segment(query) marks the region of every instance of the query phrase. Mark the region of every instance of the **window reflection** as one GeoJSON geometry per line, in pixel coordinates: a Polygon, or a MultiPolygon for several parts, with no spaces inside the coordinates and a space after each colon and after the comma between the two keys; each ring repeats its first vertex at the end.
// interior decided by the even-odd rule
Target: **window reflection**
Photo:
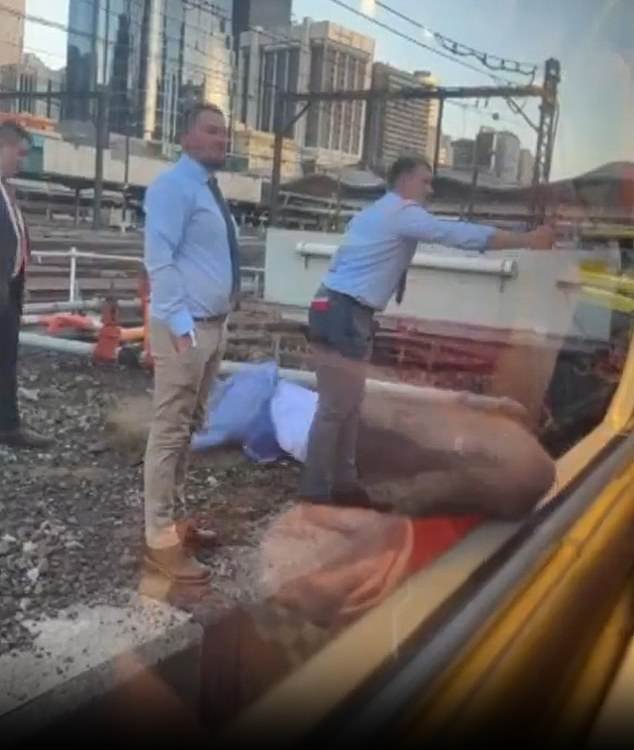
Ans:
{"type": "MultiPolygon", "coordinates": [[[[25,418],[59,434],[51,453],[18,454],[10,444],[0,448],[0,466],[6,481],[0,504],[0,691],[0,718],[104,663],[113,664],[112,694],[95,714],[130,722],[132,706],[179,706],[204,733],[215,733],[306,669],[373,613],[383,611],[395,622],[394,596],[408,590],[409,617],[422,629],[430,612],[415,598],[447,558],[447,599],[466,582],[474,584],[512,534],[538,533],[552,498],[579,482],[615,438],[629,434],[629,361],[634,307],[633,10],[627,2],[494,3],[430,2],[425,11],[391,0],[401,20],[383,3],[326,3],[331,16],[292,24],[290,3],[271,3],[253,25],[253,3],[239,3],[241,37],[230,39],[232,3],[70,0],[64,119],[93,118],[90,101],[75,96],[102,84],[109,87],[109,129],[135,138],[139,159],[126,168],[140,206],[153,174],[173,169],[147,141],[177,144],[193,102],[212,100],[227,115],[189,140],[190,175],[143,217],[139,231],[84,236],[23,181],[15,190],[38,252],[49,251],[63,233],[93,254],[76,264],[82,299],[42,313],[30,303],[60,304],[67,291],[65,271],[52,255],[32,262],[26,298],[11,302],[25,333],[51,334],[90,347],[89,356],[21,351],[18,392],[14,361],[0,372],[0,387],[18,393],[25,418]],[[214,326],[220,375],[209,395],[196,393],[197,424],[187,406],[174,407],[185,450],[165,494],[174,500],[168,523],[180,556],[204,571],[200,582],[186,582],[168,565],[148,567],[143,491],[144,449],[161,398],[150,399],[158,356],[171,360],[170,394],[189,390],[205,326],[214,326]],[[355,235],[349,223],[391,191],[389,167],[403,155],[428,160],[429,214],[452,224],[427,236],[405,235],[411,262],[392,276],[386,308],[365,298],[370,254],[397,222],[396,211],[355,235]],[[542,85],[544,64],[532,74],[510,65],[515,58],[561,61],[557,106],[552,111],[552,160],[536,152],[542,97],[450,96],[457,86],[542,85]],[[160,273],[191,251],[194,258],[164,284],[191,286],[182,296],[194,329],[166,329],[160,353],[147,332],[163,287],[160,273]],[[282,99],[283,93],[301,94],[306,80],[315,95],[378,81],[390,90],[425,82],[426,90],[450,92],[411,106],[392,99],[311,102],[282,99]],[[240,227],[241,292],[240,309],[214,308],[198,285],[208,276],[234,300],[230,213],[240,227]],[[304,479],[312,427],[344,412],[360,416],[340,433],[322,428],[310,481],[304,479]],[[348,291],[328,287],[342,247],[358,251],[361,241],[369,251],[351,271],[348,291]],[[142,291],[136,290],[144,230],[148,243],[172,243],[174,253],[154,260],[142,291]],[[212,159],[218,182],[207,183],[210,152],[228,146],[246,174],[212,159]],[[110,294],[126,305],[101,317],[88,300],[110,294]],[[554,231],[552,249],[528,234],[543,222],[554,231]],[[506,249],[489,242],[494,232],[524,233],[506,249]],[[273,171],[278,115],[289,125],[277,147],[279,176],[273,171]],[[324,310],[333,315],[317,337],[309,325],[324,310]],[[126,253],[135,271],[122,271],[116,256],[126,253]],[[125,683],[136,669],[151,680],[125,683]],[[247,215],[272,226],[245,227],[247,215]],[[66,655],[71,643],[81,644],[81,657],[66,655]]],[[[382,668],[403,646],[396,625],[390,644],[367,643],[367,663],[382,668]]],[[[46,143],[41,169],[62,182],[71,178],[48,168],[46,143]]],[[[118,195],[117,176],[106,170],[108,190],[118,195]]],[[[292,5],[297,19],[310,9],[300,0],[292,5]]],[[[90,726],[94,704],[78,712],[90,726]]],[[[442,603],[431,614],[442,626],[442,603]]],[[[70,181],[79,192],[95,185],[70,181]]]]}

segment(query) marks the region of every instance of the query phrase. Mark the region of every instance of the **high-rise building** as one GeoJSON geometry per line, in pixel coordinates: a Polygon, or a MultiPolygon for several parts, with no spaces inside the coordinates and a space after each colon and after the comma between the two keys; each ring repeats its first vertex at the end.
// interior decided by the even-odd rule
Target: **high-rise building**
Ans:
{"type": "Polygon", "coordinates": [[[440,145],[438,162],[439,166],[449,167],[453,165],[453,149],[451,136],[444,134],[442,134],[440,138],[440,145]]]}
{"type": "Polygon", "coordinates": [[[475,161],[475,140],[463,138],[452,141],[453,163],[453,167],[460,170],[473,169],[475,161]]]}
{"type": "MultiPolygon", "coordinates": [[[[311,56],[308,26],[304,24],[266,32],[262,30],[243,32],[240,38],[240,48],[237,65],[237,93],[235,101],[235,119],[251,129],[273,133],[276,116],[276,94],[278,90],[294,92],[307,89],[311,56]]],[[[302,118],[291,134],[299,143],[303,143],[306,119],[302,118]]],[[[291,115],[291,107],[286,114],[291,115]]]]}
{"type": "MultiPolygon", "coordinates": [[[[374,50],[374,40],[329,22],[315,22],[306,18],[302,24],[289,27],[244,32],[241,36],[238,63],[238,90],[235,103],[235,118],[250,129],[273,132],[278,112],[277,91],[323,91],[368,88],[371,81],[371,67],[374,50]]],[[[299,120],[290,134],[299,145],[309,150],[309,156],[321,164],[343,161],[358,161],[362,152],[365,104],[361,102],[322,103],[311,106],[307,115],[299,120]]],[[[286,121],[296,110],[295,105],[287,105],[282,117],[286,121]]]]}
{"type": "Polygon", "coordinates": [[[152,2],[143,0],[69,0],[69,29],[67,53],[67,90],[72,94],[78,94],[77,98],[70,98],[65,109],[64,118],[74,120],[88,120],[94,116],[95,104],[92,100],[80,97],[96,90],[97,86],[109,86],[111,94],[109,105],[109,127],[116,132],[121,132],[130,127],[134,132],[141,127],[138,97],[146,84],[141,78],[141,54],[144,40],[141,32],[147,21],[147,11],[151,9],[152,2]]]}
{"type": "Polygon", "coordinates": [[[462,170],[477,168],[480,173],[494,174],[497,149],[497,139],[498,135],[494,129],[485,126],[480,128],[475,139],[459,139],[452,142],[453,162],[453,168],[462,170]]]}
{"type": "Polygon", "coordinates": [[[479,171],[494,174],[496,148],[496,132],[493,128],[486,126],[482,126],[477,135],[475,141],[475,161],[479,171]]]}
{"type": "Polygon", "coordinates": [[[534,157],[529,149],[521,149],[520,154],[518,180],[521,185],[531,185],[533,178],[533,174],[535,161],[534,157]]]}
{"type": "Polygon", "coordinates": [[[21,63],[24,39],[24,17],[26,0],[2,0],[0,11],[0,65],[17,65],[21,63]]]}
{"type": "Polygon", "coordinates": [[[233,0],[214,0],[213,5],[205,5],[193,1],[184,3],[184,29],[181,101],[184,109],[191,101],[203,101],[220,107],[228,116],[231,110],[233,89],[232,10],[233,0]]]}
{"type": "Polygon", "coordinates": [[[160,141],[167,145],[176,142],[180,123],[181,81],[182,76],[185,10],[186,3],[181,0],[145,0],[140,31],[140,94],[137,109],[137,134],[145,139],[160,141]]]}
{"type": "MultiPolygon", "coordinates": [[[[424,120],[428,124],[426,133],[425,154],[429,161],[433,163],[435,152],[439,111],[439,101],[435,99],[422,100],[422,108],[424,120]]],[[[417,85],[432,88],[438,87],[438,79],[428,71],[419,71],[414,71],[414,77],[417,85]]]]}
{"type": "Polygon", "coordinates": [[[292,0],[233,0],[232,17],[233,34],[236,52],[239,51],[241,34],[259,28],[266,30],[277,28],[288,28],[291,24],[292,0]]]}
{"type": "Polygon", "coordinates": [[[65,70],[51,70],[35,55],[27,52],[20,63],[0,65],[0,89],[6,91],[14,91],[19,92],[15,99],[4,100],[0,108],[5,112],[26,113],[55,120],[60,120],[60,99],[35,99],[29,96],[30,93],[41,92],[41,93],[58,91],[64,88],[65,70]]]}
{"type": "Polygon", "coordinates": [[[513,133],[508,131],[501,131],[496,134],[495,157],[495,173],[503,183],[517,183],[519,175],[521,146],[519,138],[513,133]]]}
{"type": "MultiPolygon", "coordinates": [[[[231,31],[232,0],[215,0],[212,4],[197,0],[70,0],[67,66],[67,87],[70,92],[84,94],[104,85],[109,89],[108,123],[111,131],[163,142],[167,147],[177,139],[183,107],[194,101],[211,101],[229,112],[232,74],[231,31]]],[[[85,120],[94,118],[94,103],[88,99],[70,99],[65,115],[66,119],[85,120]]]]}
{"type": "MultiPolygon", "coordinates": [[[[370,87],[375,44],[373,39],[327,21],[310,23],[311,62],[308,90],[316,92],[363,89],[370,87]]],[[[331,154],[339,154],[355,161],[362,157],[365,114],[365,102],[342,101],[331,103],[322,103],[310,109],[306,119],[306,134],[304,146],[312,150],[317,163],[327,164],[331,159],[331,154]]]]}
{"type": "Polygon", "coordinates": [[[93,105],[88,99],[79,98],[79,96],[94,89],[97,81],[96,44],[96,38],[98,31],[98,3],[80,0],[70,0],[68,24],[70,30],[68,34],[66,89],[71,94],[64,108],[63,117],[72,120],[88,120],[95,109],[93,105]],[[77,95],[76,99],[71,95],[77,95]]]}
{"type": "MultiPolygon", "coordinates": [[[[403,154],[429,156],[429,152],[435,148],[435,131],[437,120],[431,121],[433,111],[428,100],[397,100],[377,99],[372,102],[368,135],[368,142],[365,149],[368,165],[378,171],[385,171],[394,160],[403,154]]],[[[429,81],[429,74],[412,74],[392,67],[384,63],[375,63],[373,67],[372,80],[372,88],[379,90],[396,90],[408,87],[416,87],[429,81]]]]}

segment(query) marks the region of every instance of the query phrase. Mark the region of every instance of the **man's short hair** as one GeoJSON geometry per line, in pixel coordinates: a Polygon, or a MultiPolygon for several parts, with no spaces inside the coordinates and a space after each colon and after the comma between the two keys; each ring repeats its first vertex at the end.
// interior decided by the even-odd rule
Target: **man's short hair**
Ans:
{"type": "Polygon", "coordinates": [[[433,170],[428,159],[422,156],[415,155],[413,156],[406,156],[400,157],[393,163],[388,171],[387,178],[388,187],[393,188],[401,176],[414,171],[420,167],[424,167],[432,173],[433,170]]]}
{"type": "Polygon", "coordinates": [[[197,103],[192,106],[183,113],[181,134],[184,134],[190,131],[196,122],[199,116],[205,112],[212,112],[225,118],[225,115],[222,109],[213,103],[197,103]]]}
{"type": "Polygon", "coordinates": [[[21,125],[13,121],[6,121],[0,125],[0,145],[10,144],[11,145],[15,145],[25,140],[29,145],[32,143],[32,136],[21,125]]]}

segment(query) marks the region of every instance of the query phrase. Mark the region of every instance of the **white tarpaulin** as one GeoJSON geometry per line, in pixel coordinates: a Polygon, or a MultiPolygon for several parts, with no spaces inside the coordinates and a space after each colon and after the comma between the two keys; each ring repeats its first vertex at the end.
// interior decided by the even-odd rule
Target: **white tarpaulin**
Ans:
{"type": "Polygon", "coordinates": [[[316,410],[318,397],[316,393],[306,388],[284,380],[279,380],[276,387],[271,403],[271,416],[275,431],[276,439],[282,450],[301,462],[305,461],[308,436],[316,410]]]}

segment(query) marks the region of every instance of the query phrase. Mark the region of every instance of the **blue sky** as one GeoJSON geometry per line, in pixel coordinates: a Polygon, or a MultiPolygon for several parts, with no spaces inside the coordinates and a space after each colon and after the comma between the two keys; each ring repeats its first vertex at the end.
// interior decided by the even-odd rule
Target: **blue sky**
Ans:
{"type": "MultiPolygon", "coordinates": [[[[573,175],[610,161],[634,159],[634,0],[385,0],[387,4],[432,29],[478,49],[510,58],[541,63],[551,55],[562,62],[561,113],[553,170],[553,177],[573,175]]],[[[294,0],[294,15],[300,21],[305,15],[317,20],[328,19],[376,39],[376,58],[408,70],[429,69],[438,77],[441,85],[470,85],[491,83],[486,73],[475,73],[439,56],[405,41],[327,0],[294,0]]],[[[529,128],[501,102],[490,101],[488,106],[465,110],[454,106],[448,107],[444,130],[455,137],[473,135],[481,125],[490,125],[515,131],[527,146],[534,146],[534,138],[529,128]],[[501,116],[497,123],[490,117],[494,111],[501,116]]],[[[25,40],[26,49],[35,51],[54,67],[63,67],[65,59],[65,39],[62,31],[27,22],[25,40]]],[[[68,17],[68,0],[27,0],[27,13],[64,24],[68,17]]],[[[375,18],[433,45],[415,27],[377,7],[375,18]]],[[[365,0],[344,0],[357,9],[372,4],[365,0]]],[[[528,104],[525,112],[537,119],[536,105],[528,104]]],[[[525,79],[509,76],[519,83],[525,79]]]]}

